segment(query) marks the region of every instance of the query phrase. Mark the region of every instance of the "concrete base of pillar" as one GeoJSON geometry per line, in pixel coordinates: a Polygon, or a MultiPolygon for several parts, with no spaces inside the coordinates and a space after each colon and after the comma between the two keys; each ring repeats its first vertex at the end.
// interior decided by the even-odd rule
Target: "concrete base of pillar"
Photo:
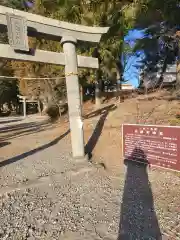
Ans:
{"type": "Polygon", "coordinates": [[[89,157],[90,156],[86,155],[82,157],[73,157],[73,159],[77,162],[89,162],[90,160],[89,161],[89,157]]]}

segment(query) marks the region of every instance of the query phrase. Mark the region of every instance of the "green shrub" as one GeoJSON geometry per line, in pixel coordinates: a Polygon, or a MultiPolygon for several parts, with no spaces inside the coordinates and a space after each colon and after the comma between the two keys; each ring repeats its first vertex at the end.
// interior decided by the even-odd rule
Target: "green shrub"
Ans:
{"type": "Polygon", "coordinates": [[[48,107],[46,111],[46,112],[52,121],[56,121],[60,116],[59,111],[59,107],[57,105],[53,104],[49,106],[48,107]]]}

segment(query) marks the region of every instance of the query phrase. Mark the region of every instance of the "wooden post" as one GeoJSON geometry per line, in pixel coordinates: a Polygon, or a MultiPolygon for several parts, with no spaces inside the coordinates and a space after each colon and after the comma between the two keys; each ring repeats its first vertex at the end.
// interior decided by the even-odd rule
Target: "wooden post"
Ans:
{"type": "Polygon", "coordinates": [[[69,117],[71,133],[72,153],[74,158],[84,158],[85,156],[84,145],[84,140],[83,125],[82,118],[81,101],[79,88],[78,73],[78,66],[76,50],[76,46],[77,40],[72,37],[68,36],[62,38],[61,43],[63,44],[63,48],[65,56],[65,73],[66,79],[67,93],[68,101],[69,117]]]}
{"type": "Polygon", "coordinates": [[[23,115],[25,119],[26,117],[26,98],[24,96],[23,101],[23,115]]]}

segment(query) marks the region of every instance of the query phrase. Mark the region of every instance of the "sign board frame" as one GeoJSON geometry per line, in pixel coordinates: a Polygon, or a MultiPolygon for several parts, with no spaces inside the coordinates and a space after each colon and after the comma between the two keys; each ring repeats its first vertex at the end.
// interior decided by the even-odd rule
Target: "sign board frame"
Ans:
{"type": "MultiPolygon", "coordinates": [[[[171,129],[176,128],[174,129],[178,128],[180,132],[180,126],[174,126],[160,125],[156,125],[140,124],[129,124],[124,123],[123,125],[122,123],[122,156],[124,160],[126,159],[125,156],[124,147],[125,149],[125,145],[124,141],[125,143],[124,134],[124,126],[135,126],[145,128],[145,127],[154,128],[167,128],[171,129]]],[[[171,171],[176,172],[180,172],[180,170],[173,169],[171,168],[158,165],[154,164],[151,164],[151,162],[149,162],[149,165],[153,167],[162,169],[171,171]]],[[[139,163],[143,164],[147,164],[147,162],[140,161],[136,160],[128,160],[130,161],[139,163]]],[[[179,153],[180,151],[180,145],[179,147],[179,153]]],[[[177,152],[178,150],[178,145],[177,147],[177,152]]],[[[180,159],[179,160],[180,162],[180,159]]]]}

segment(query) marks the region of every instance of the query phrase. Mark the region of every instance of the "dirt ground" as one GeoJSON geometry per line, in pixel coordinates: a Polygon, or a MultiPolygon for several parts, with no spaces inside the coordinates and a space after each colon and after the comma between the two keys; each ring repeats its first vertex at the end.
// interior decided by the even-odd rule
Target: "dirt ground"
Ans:
{"type": "MultiPolygon", "coordinates": [[[[121,128],[123,123],[136,123],[158,125],[180,125],[180,121],[179,117],[180,107],[179,101],[176,100],[172,101],[167,100],[168,96],[168,92],[162,91],[158,93],[149,94],[147,98],[143,96],[127,100],[123,103],[117,103],[117,108],[109,111],[104,122],[103,116],[99,118],[102,119],[103,124],[101,124],[99,132],[101,133],[96,144],[93,151],[94,153],[94,158],[98,161],[105,163],[106,167],[114,171],[119,170],[119,168],[122,164],[122,143],[121,128]]],[[[92,124],[93,119],[89,119],[85,121],[85,135],[87,142],[92,132],[90,129],[89,125],[93,125],[92,124]]]]}
{"type": "MultiPolygon", "coordinates": [[[[104,163],[105,167],[109,170],[118,171],[122,164],[122,147],[121,129],[122,123],[135,123],[165,125],[180,125],[180,121],[177,116],[177,113],[180,112],[180,106],[178,101],[168,101],[166,92],[163,91],[158,93],[148,95],[148,98],[141,96],[132,99],[126,100],[122,103],[116,102],[113,99],[106,104],[102,105],[100,109],[96,109],[92,103],[86,103],[83,108],[84,124],[84,131],[86,147],[86,151],[92,152],[92,160],[100,163],[104,163]]],[[[46,122],[46,117],[37,117],[29,116],[26,120],[22,119],[9,123],[9,130],[6,123],[6,129],[1,129],[0,134],[0,139],[1,143],[0,154],[2,156],[10,157],[33,149],[42,145],[41,144],[42,140],[46,139],[47,142],[51,141],[68,130],[69,128],[68,117],[66,116],[62,117],[58,122],[54,123],[46,122]],[[36,141],[32,140],[27,136],[35,134],[37,136],[36,141]],[[19,144],[18,138],[20,137],[24,140],[23,144],[19,144]]],[[[3,121],[1,121],[0,126],[4,127],[3,121]]],[[[67,137],[70,142],[70,133],[67,137]]]]}

